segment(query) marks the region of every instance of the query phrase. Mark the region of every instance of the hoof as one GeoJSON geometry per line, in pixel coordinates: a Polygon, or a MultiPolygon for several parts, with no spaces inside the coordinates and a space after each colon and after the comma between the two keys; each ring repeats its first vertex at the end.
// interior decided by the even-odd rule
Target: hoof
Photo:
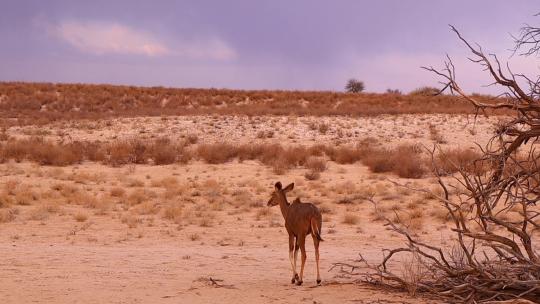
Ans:
{"type": "Polygon", "coordinates": [[[297,286],[301,286],[303,282],[303,281],[298,280],[296,283],[297,286]]]}
{"type": "Polygon", "coordinates": [[[295,279],[294,276],[291,280],[291,284],[295,284],[295,279]]]}
{"type": "Polygon", "coordinates": [[[316,283],[317,281],[317,285],[321,285],[321,279],[317,279],[316,283]]]}
{"type": "Polygon", "coordinates": [[[299,277],[298,274],[295,274],[291,280],[291,284],[295,284],[296,281],[299,281],[299,277]]]}

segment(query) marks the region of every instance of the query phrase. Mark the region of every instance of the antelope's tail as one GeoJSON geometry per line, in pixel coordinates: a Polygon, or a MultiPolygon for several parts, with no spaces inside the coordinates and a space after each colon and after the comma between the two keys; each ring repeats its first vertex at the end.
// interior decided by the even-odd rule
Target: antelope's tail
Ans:
{"type": "Polygon", "coordinates": [[[316,219],[312,217],[310,221],[311,227],[312,232],[315,237],[320,241],[324,241],[321,237],[320,233],[321,233],[318,227],[317,221],[316,219]]]}

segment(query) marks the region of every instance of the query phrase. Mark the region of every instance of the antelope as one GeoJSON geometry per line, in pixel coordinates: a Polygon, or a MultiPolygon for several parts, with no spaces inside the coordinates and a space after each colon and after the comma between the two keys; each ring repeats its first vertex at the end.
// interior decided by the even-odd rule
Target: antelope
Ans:
{"type": "Polygon", "coordinates": [[[319,243],[324,240],[321,237],[322,217],[320,212],[316,206],[310,203],[303,203],[297,198],[289,205],[285,194],[294,188],[294,183],[289,184],[287,187],[283,188],[281,182],[277,182],[267,206],[272,206],[279,205],[283,216],[285,220],[285,227],[288,233],[289,239],[289,257],[293,274],[291,281],[292,284],[301,285],[303,282],[303,275],[306,258],[305,241],[307,235],[311,234],[314,242],[317,271],[317,284],[319,285],[321,281],[319,270],[319,243]],[[301,251],[301,261],[300,276],[296,271],[296,265],[299,248],[301,251]]]}

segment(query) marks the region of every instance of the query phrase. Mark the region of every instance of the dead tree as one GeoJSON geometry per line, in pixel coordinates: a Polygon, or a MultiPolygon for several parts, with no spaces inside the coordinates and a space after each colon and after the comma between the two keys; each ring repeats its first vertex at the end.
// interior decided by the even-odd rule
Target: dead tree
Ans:
{"type": "MultiPolygon", "coordinates": [[[[366,282],[408,289],[414,284],[415,289],[447,297],[461,303],[477,303],[498,300],[521,299],[540,301],[540,247],[534,242],[540,227],[540,214],[536,205],[540,198],[540,154],[536,148],[540,134],[540,76],[535,79],[512,72],[508,65],[502,66],[497,56],[485,53],[479,45],[469,43],[452,25],[452,30],[473,54],[470,60],[481,65],[493,78],[493,84],[506,88],[506,94],[497,97],[493,102],[480,101],[464,92],[457,82],[454,64],[448,55],[443,69],[439,70],[432,67],[423,67],[444,79],[442,92],[448,90],[470,102],[479,114],[489,111],[504,110],[512,116],[499,125],[490,141],[480,149],[482,157],[474,161],[474,166],[463,167],[457,164],[457,173],[448,177],[440,176],[440,170],[434,170],[442,191],[440,195],[433,194],[448,212],[457,241],[453,248],[440,248],[422,241],[405,228],[386,219],[386,224],[391,230],[400,234],[406,239],[406,246],[386,251],[382,262],[377,265],[369,264],[361,258],[357,264],[334,264],[344,271],[358,275],[366,282]],[[390,261],[397,261],[397,256],[404,253],[415,255],[424,270],[421,277],[412,282],[389,267],[390,261]],[[510,210],[514,216],[510,217],[510,210]]],[[[540,48],[540,28],[525,26],[516,40],[516,52],[528,56],[538,55],[540,48]]],[[[429,150],[434,167],[438,149],[429,150]]],[[[368,198],[375,206],[377,201],[368,198]]]]}

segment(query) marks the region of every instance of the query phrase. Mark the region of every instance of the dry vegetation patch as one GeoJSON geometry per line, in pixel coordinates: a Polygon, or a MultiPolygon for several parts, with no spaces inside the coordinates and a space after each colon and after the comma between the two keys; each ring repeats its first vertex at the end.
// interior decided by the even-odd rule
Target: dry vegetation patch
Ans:
{"type": "MultiPolygon", "coordinates": [[[[125,86],[72,84],[26,83],[4,82],[0,84],[0,94],[3,98],[0,104],[0,112],[5,117],[18,117],[18,124],[41,124],[69,119],[86,118],[96,119],[123,116],[145,116],[209,114],[286,115],[370,115],[416,113],[472,113],[472,107],[465,101],[453,96],[421,94],[413,93],[408,95],[391,93],[382,94],[366,93],[360,94],[332,92],[298,91],[241,91],[237,90],[154,88],[125,86]]],[[[329,132],[329,124],[321,123],[314,127],[320,133],[329,132]]],[[[477,96],[483,102],[496,102],[497,98],[489,96],[477,96]]],[[[88,131],[94,129],[96,124],[87,124],[88,131]]]]}

